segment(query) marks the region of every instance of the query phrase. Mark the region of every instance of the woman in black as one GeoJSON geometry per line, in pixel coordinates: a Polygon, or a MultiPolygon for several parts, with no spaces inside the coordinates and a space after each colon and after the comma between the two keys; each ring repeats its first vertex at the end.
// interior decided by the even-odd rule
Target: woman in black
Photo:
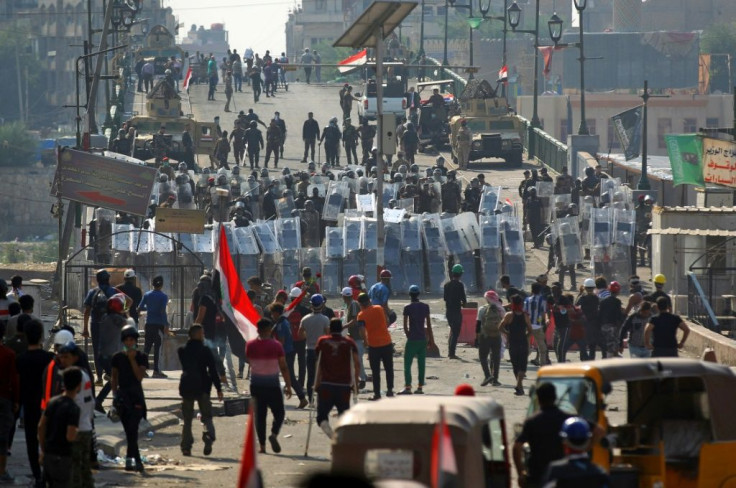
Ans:
{"type": "Polygon", "coordinates": [[[657,299],[657,308],[661,311],[658,315],[651,318],[644,332],[644,339],[645,347],[652,350],[651,357],[678,357],[678,349],[682,348],[689,334],[690,330],[687,324],[677,315],[670,313],[670,302],[668,297],[661,297],[657,299]],[[677,329],[683,330],[683,337],[678,343],[677,339],[677,329]]]}
{"type": "Polygon", "coordinates": [[[126,463],[125,470],[143,472],[143,466],[138,445],[138,433],[140,421],[147,416],[146,406],[142,383],[148,364],[147,356],[137,350],[137,343],[139,335],[137,328],[131,324],[121,329],[121,340],[123,344],[123,350],[115,354],[112,359],[112,369],[111,386],[114,397],[113,406],[118,412],[126,435],[127,447],[126,463]]]}
{"type": "Polygon", "coordinates": [[[522,382],[526,374],[529,351],[529,337],[532,333],[531,323],[529,317],[523,310],[523,298],[519,295],[515,295],[511,297],[511,311],[506,313],[499,327],[502,332],[507,335],[507,343],[512,364],[513,371],[517,381],[515,392],[516,396],[522,396],[524,393],[522,382]]]}

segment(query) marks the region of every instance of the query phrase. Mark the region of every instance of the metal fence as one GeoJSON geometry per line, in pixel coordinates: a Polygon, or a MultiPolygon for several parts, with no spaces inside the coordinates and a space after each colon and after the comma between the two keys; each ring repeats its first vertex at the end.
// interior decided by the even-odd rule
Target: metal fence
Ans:
{"type": "Polygon", "coordinates": [[[542,128],[533,128],[530,121],[521,116],[517,116],[523,126],[522,135],[522,143],[528,154],[529,159],[535,159],[554,170],[560,172],[562,167],[568,165],[568,146],[559,141],[549,134],[545,132],[542,128]]]}
{"type": "MultiPolygon", "coordinates": [[[[711,298],[705,292],[698,277],[692,272],[688,272],[688,304],[687,311],[688,319],[716,332],[721,332],[721,326],[716,315],[711,306],[711,298]]],[[[712,277],[705,276],[706,280],[711,283],[708,288],[712,290],[712,277]]]]}

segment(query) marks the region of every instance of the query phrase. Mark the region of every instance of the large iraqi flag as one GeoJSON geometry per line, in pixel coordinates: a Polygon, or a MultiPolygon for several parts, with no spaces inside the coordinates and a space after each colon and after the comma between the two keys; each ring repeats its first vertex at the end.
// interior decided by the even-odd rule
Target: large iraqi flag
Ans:
{"type": "Polygon", "coordinates": [[[458,470],[451,436],[449,428],[446,422],[444,406],[440,406],[439,419],[434,431],[432,439],[431,458],[431,488],[456,488],[458,485],[458,470]]]}
{"type": "Polygon", "coordinates": [[[237,328],[246,341],[257,338],[257,323],[260,318],[259,314],[248,297],[233,263],[227,240],[224,226],[220,224],[220,227],[214,266],[220,277],[220,287],[222,299],[222,310],[237,328]]]}
{"type": "Polygon", "coordinates": [[[255,430],[253,402],[251,401],[250,405],[244,445],[241,458],[239,478],[237,488],[262,488],[261,477],[258,468],[256,450],[256,434],[255,430]]]}
{"type": "Polygon", "coordinates": [[[363,50],[343,60],[338,63],[338,69],[340,73],[344,74],[349,72],[354,69],[367,63],[367,50],[363,48],[363,50]]]}

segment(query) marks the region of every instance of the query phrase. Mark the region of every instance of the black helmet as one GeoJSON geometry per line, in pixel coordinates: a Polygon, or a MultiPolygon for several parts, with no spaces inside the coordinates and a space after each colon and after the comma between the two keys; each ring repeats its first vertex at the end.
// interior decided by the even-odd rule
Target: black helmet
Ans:
{"type": "Polygon", "coordinates": [[[256,128],[257,126],[257,122],[254,120],[250,122],[250,127],[252,128],[256,128]]]}
{"type": "Polygon", "coordinates": [[[124,326],[121,330],[121,342],[130,337],[137,339],[139,338],[139,334],[138,330],[134,324],[124,326]]]}
{"type": "Polygon", "coordinates": [[[240,167],[236,165],[235,165],[232,170],[232,174],[234,175],[238,175],[240,172],[240,167]]]}

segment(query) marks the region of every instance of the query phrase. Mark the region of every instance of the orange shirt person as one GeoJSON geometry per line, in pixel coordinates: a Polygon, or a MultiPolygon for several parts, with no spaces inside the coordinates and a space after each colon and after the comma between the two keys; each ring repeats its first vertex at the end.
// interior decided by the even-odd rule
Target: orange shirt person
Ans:
{"type": "Polygon", "coordinates": [[[393,348],[383,307],[379,305],[372,305],[368,295],[363,293],[357,298],[362,311],[357,316],[358,323],[364,327],[366,335],[366,342],[369,347],[369,363],[372,371],[374,396],[370,400],[375,401],[381,399],[381,387],[380,368],[382,363],[385,371],[387,387],[386,397],[393,397],[394,378],[393,365],[393,348]]]}

